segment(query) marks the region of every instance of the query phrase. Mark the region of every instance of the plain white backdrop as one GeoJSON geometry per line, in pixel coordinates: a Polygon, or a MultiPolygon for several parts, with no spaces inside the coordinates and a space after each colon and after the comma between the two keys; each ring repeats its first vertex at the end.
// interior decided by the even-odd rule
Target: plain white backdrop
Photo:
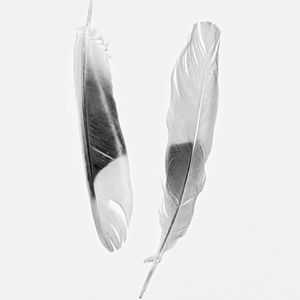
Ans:
{"type": "Polygon", "coordinates": [[[300,300],[300,166],[299,117],[300,111],[299,72],[300,68],[299,1],[239,1],[235,0],[135,1],[95,0],[93,21],[108,42],[111,55],[114,89],[120,120],[128,149],[134,197],[134,211],[127,242],[119,252],[110,255],[99,242],[93,222],[85,180],[73,80],[73,48],[76,28],[84,24],[89,1],[58,1],[16,0],[0,2],[1,53],[0,58],[1,99],[0,120],[1,147],[0,166],[1,185],[0,198],[0,300],[67,300],[99,300],[136,299],[150,265],[143,265],[143,259],[156,252],[160,236],[157,208],[163,194],[161,186],[164,175],[164,158],[167,134],[165,119],[170,97],[170,75],[178,54],[184,45],[193,23],[208,20],[218,25],[221,30],[221,39],[219,65],[219,107],[212,151],[206,166],[207,183],[197,202],[194,218],[186,236],[179,241],[174,249],[168,252],[159,266],[144,297],[145,300],[228,300],[300,300]]]}

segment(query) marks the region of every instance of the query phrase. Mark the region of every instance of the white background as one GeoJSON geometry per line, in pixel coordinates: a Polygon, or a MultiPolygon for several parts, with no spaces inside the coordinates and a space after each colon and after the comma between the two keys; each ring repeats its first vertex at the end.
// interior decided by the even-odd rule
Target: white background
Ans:
{"type": "Polygon", "coordinates": [[[64,300],[69,299],[102,300],[136,299],[150,266],[142,264],[144,258],[156,252],[160,236],[157,208],[162,196],[161,184],[164,177],[164,157],[167,135],[165,119],[169,103],[171,70],[194,22],[209,20],[217,24],[222,31],[219,64],[220,98],[212,152],[206,166],[207,183],[197,202],[194,218],[188,232],[164,258],[156,272],[145,296],[144,300],[207,300],[226,299],[289,300],[300,299],[300,158],[299,127],[300,123],[299,60],[300,47],[299,36],[300,22],[298,1],[237,1],[232,0],[138,1],[95,0],[93,22],[100,30],[109,44],[112,60],[114,88],[121,124],[128,148],[134,196],[134,211],[127,242],[120,252],[109,254],[100,244],[93,223],[85,180],[73,80],[73,46],[76,28],[85,23],[88,1],[57,1],[17,0],[0,2],[1,53],[0,57],[1,95],[0,124],[1,143],[0,170],[1,174],[0,205],[0,300],[64,300]]]}

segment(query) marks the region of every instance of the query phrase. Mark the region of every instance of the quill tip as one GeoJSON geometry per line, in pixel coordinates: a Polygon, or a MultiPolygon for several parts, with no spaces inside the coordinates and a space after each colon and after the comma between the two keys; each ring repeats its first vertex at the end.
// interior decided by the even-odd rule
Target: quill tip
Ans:
{"type": "Polygon", "coordinates": [[[86,24],[86,26],[90,26],[91,22],[92,15],[93,5],[93,0],[90,0],[90,2],[89,6],[87,19],[86,24]]]}
{"type": "Polygon", "coordinates": [[[152,266],[148,274],[141,291],[139,297],[140,300],[143,296],[148,286],[152,276],[153,276],[153,274],[157,266],[160,261],[160,259],[155,259],[153,262],[152,266]]]}
{"type": "Polygon", "coordinates": [[[143,299],[142,298],[147,288],[147,286],[145,286],[145,283],[139,295],[139,299],[143,299]]]}

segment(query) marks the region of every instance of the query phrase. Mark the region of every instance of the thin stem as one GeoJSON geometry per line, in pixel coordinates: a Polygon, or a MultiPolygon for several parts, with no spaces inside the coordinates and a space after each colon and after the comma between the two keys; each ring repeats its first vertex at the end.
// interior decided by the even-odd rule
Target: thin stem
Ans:
{"type": "Polygon", "coordinates": [[[90,0],[90,2],[89,6],[87,19],[86,24],[87,27],[89,27],[91,23],[92,14],[93,6],[93,0],[90,0]]]}
{"type": "Polygon", "coordinates": [[[153,276],[153,272],[154,273],[157,266],[160,261],[159,259],[155,259],[150,270],[144,283],[143,287],[139,296],[139,298],[140,300],[143,296],[148,286],[152,276],[153,276]]]}

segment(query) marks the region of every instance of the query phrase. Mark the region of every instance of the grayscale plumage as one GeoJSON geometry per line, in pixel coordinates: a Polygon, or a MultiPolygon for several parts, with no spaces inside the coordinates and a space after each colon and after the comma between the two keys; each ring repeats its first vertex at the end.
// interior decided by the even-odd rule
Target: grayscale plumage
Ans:
{"type": "Polygon", "coordinates": [[[168,139],[165,164],[166,176],[166,181],[164,189],[164,198],[160,212],[160,221],[162,232],[160,245],[156,255],[146,260],[153,263],[146,280],[140,295],[142,297],[157,266],[165,252],[174,246],[177,240],[184,235],[192,219],[196,198],[203,188],[205,181],[205,174],[204,167],[211,150],[213,134],[217,110],[218,94],[218,55],[220,32],[216,26],[208,22],[195,24],[193,28],[187,44],[180,55],[171,77],[171,96],[170,105],[167,117],[168,139]]]}
{"type": "Polygon", "coordinates": [[[75,49],[75,62],[74,66],[76,94],[80,116],[82,137],[87,179],[93,215],[98,235],[103,245],[110,251],[120,248],[126,238],[127,230],[132,212],[132,196],[128,163],[125,144],[119,123],[112,87],[110,69],[106,45],[97,30],[90,26],[92,11],[92,2],[91,0],[86,27],[78,28],[75,49]]]}

